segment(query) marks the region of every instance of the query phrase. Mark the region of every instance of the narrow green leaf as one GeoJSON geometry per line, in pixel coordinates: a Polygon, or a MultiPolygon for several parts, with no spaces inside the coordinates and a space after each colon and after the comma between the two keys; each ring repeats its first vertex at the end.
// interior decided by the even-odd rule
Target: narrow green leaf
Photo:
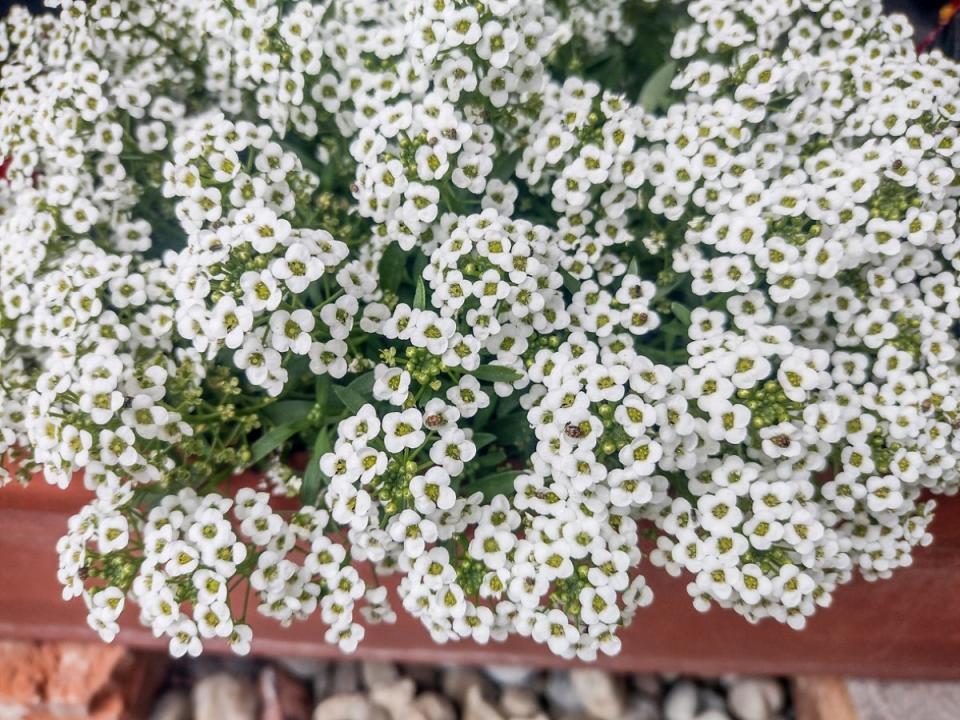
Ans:
{"type": "Polygon", "coordinates": [[[360,375],[351,382],[348,386],[350,390],[363,397],[368,398],[372,398],[372,391],[375,380],[374,372],[371,370],[360,375]]]}
{"type": "Polygon", "coordinates": [[[298,355],[292,357],[286,365],[290,381],[295,382],[302,379],[312,379],[314,375],[309,369],[309,360],[308,356],[302,355],[298,355]]]}
{"type": "Polygon", "coordinates": [[[333,385],[333,392],[344,406],[345,408],[354,413],[359,411],[361,407],[369,402],[366,398],[356,392],[348,386],[333,385]]]}
{"type": "Polygon", "coordinates": [[[267,418],[275,424],[279,425],[288,423],[305,418],[314,407],[314,403],[308,400],[281,400],[270,405],[260,410],[260,414],[267,418]]]}
{"type": "Polygon", "coordinates": [[[315,381],[315,389],[314,393],[315,397],[315,405],[319,406],[323,410],[325,407],[330,393],[331,383],[331,379],[329,375],[319,375],[315,381]]]}
{"type": "Polygon", "coordinates": [[[301,500],[305,505],[314,505],[318,496],[323,478],[323,474],[320,468],[320,457],[331,450],[329,428],[325,427],[318,434],[313,447],[313,451],[308,461],[307,467],[304,473],[300,494],[301,500]]]}
{"type": "Polygon", "coordinates": [[[655,362],[670,365],[674,365],[682,359],[682,353],[675,351],[666,351],[646,345],[642,345],[637,351],[655,362]]]}
{"type": "Polygon", "coordinates": [[[496,441],[497,437],[495,434],[482,432],[474,434],[472,440],[478,450],[496,441]]]}
{"type": "Polygon", "coordinates": [[[504,462],[508,458],[505,452],[501,450],[495,450],[497,451],[484,453],[472,462],[476,463],[476,466],[480,468],[492,468],[504,462]]]}
{"type": "Polygon", "coordinates": [[[627,269],[627,275],[638,275],[638,263],[636,257],[633,257],[630,262],[627,269]]]}
{"type": "Polygon", "coordinates": [[[499,404],[500,399],[492,396],[491,401],[488,405],[477,412],[473,419],[472,426],[477,430],[481,430],[487,427],[490,420],[493,416],[494,412],[499,404]]]}
{"type": "Polygon", "coordinates": [[[251,462],[255,463],[261,460],[278,448],[297,433],[308,427],[308,421],[304,418],[273,428],[260,437],[251,447],[251,462]]]}
{"type": "Polygon", "coordinates": [[[315,306],[321,304],[323,297],[323,288],[322,284],[318,282],[313,282],[308,288],[306,292],[308,300],[315,306]]]}
{"type": "Polygon", "coordinates": [[[417,278],[422,277],[424,269],[429,262],[428,256],[417,248],[416,247],[413,251],[414,256],[413,271],[412,277],[417,278]]]}
{"type": "Polygon", "coordinates": [[[507,416],[497,421],[496,428],[502,444],[508,444],[513,446],[522,448],[531,436],[530,432],[530,426],[525,411],[521,411],[507,416]]]}
{"type": "Polygon", "coordinates": [[[385,250],[378,266],[378,272],[381,288],[395,293],[403,280],[406,259],[407,255],[396,242],[392,242],[385,250]]]}
{"type": "Polygon", "coordinates": [[[660,66],[648,79],[641,90],[638,101],[645,110],[652,113],[665,106],[671,83],[676,71],[676,63],[671,60],[660,66]]]}
{"type": "Polygon", "coordinates": [[[478,490],[483,493],[484,499],[489,502],[493,497],[499,494],[503,494],[510,498],[514,493],[514,479],[520,475],[524,474],[526,470],[507,470],[489,475],[471,484],[468,488],[471,492],[478,490]]]}
{"type": "Polygon", "coordinates": [[[680,303],[674,302],[671,305],[671,310],[676,318],[684,325],[688,327],[691,323],[691,315],[690,310],[680,303]]]}
{"type": "Polygon", "coordinates": [[[418,276],[413,304],[414,309],[422,310],[426,308],[426,291],[422,276],[418,276]]]}
{"type": "Polygon", "coordinates": [[[673,290],[683,283],[684,279],[684,275],[677,275],[674,279],[666,282],[660,283],[658,278],[657,290],[654,296],[654,299],[664,298],[673,290]]]}
{"type": "Polygon", "coordinates": [[[491,173],[491,177],[497,177],[503,179],[509,179],[513,174],[522,155],[522,149],[517,149],[510,153],[500,153],[494,160],[494,165],[491,173]]]}
{"type": "Polygon", "coordinates": [[[564,287],[571,293],[575,293],[579,291],[581,283],[568,272],[561,268],[559,271],[563,280],[564,287]]]}
{"type": "Polygon", "coordinates": [[[502,382],[511,383],[523,377],[520,373],[510,368],[493,364],[481,366],[470,373],[479,380],[491,382],[502,382]]]}
{"type": "Polygon", "coordinates": [[[515,409],[519,406],[519,398],[515,393],[505,398],[498,398],[496,405],[496,417],[501,418],[505,417],[511,413],[515,409]]]}

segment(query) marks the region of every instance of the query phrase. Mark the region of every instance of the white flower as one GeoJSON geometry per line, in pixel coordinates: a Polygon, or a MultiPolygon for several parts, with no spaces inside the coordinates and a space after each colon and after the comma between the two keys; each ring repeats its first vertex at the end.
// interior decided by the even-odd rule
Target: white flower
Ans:
{"type": "MultiPolygon", "coordinates": [[[[476,445],[466,438],[465,433],[459,429],[441,430],[440,437],[430,450],[430,459],[439,465],[451,476],[459,475],[463,470],[466,463],[470,462],[476,455],[476,445]]],[[[427,416],[425,424],[430,427],[430,416],[427,416]]]]}
{"type": "Polygon", "coordinates": [[[429,515],[437,510],[450,510],[454,506],[456,499],[456,494],[450,486],[450,474],[441,467],[432,467],[423,475],[417,475],[410,481],[410,492],[413,494],[416,510],[423,515],[429,515]]]}
{"type": "Polygon", "coordinates": [[[479,382],[474,376],[464,375],[456,386],[449,389],[446,394],[447,399],[458,409],[462,417],[467,418],[473,417],[479,410],[488,406],[490,402],[489,396],[481,390],[479,382]]]}
{"type": "Polygon", "coordinates": [[[408,396],[411,380],[410,374],[401,368],[391,368],[381,363],[374,368],[375,379],[373,389],[373,395],[375,399],[385,401],[395,406],[402,407],[408,396]]]}
{"type": "Polygon", "coordinates": [[[188,618],[182,618],[169,628],[170,644],[169,648],[171,656],[178,658],[188,655],[196,658],[202,651],[202,645],[196,624],[188,618]]]}
{"type": "Polygon", "coordinates": [[[299,309],[291,312],[280,310],[273,313],[270,318],[270,343],[277,352],[291,351],[300,355],[306,355],[310,350],[312,342],[310,335],[315,326],[315,320],[312,313],[305,309],[299,309]]]}
{"type": "Polygon", "coordinates": [[[420,411],[415,408],[411,408],[400,412],[392,412],[384,416],[382,423],[384,435],[384,443],[388,452],[396,453],[406,448],[416,448],[423,444],[426,434],[421,430],[423,423],[423,417],[420,411]]]}

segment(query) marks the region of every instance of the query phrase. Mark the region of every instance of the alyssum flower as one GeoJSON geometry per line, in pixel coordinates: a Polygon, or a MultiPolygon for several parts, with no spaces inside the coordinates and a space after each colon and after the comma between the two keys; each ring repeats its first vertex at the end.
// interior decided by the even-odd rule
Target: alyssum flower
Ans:
{"type": "Polygon", "coordinates": [[[224,638],[238,654],[250,651],[250,615],[326,624],[326,639],[351,652],[372,623],[394,621],[398,605],[422,621],[434,640],[501,641],[513,633],[529,637],[560,655],[588,660],[621,649],[617,633],[650,603],[641,538],[652,536],[650,563],[685,578],[695,607],[721,605],[754,621],[770,617],[798,628],[856,574],[886,579],[928,542],[935,495],[960,489],[960,240],[958,236],[958,66],[936,52],[917,58],[904,20],[883,15],[879,4],[741,0],[562,3],[553,0],[261,2],[172,1],[158,14],[146,4],[33,16],[15,7],[0,25],[0,455],[20,470],[1,481],[83,482],[94,498],[71,518],[57,549],[65,598],[83,597],[91,626],[110,641],[131,604],[174,655],[199,654],[208,639],[224,638]],[[636,60],[645,31],[678,27],[661,71],[636,60]],[[227,481],[246,468],[261,470],[251,487],[227,481]],[[378,580],[394,573],[396,594],[378,580]]]}

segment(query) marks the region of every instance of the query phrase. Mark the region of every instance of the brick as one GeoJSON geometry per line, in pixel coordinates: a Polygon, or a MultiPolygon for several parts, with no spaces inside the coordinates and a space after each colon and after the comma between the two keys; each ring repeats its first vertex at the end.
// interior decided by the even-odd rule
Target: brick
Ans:
{"type": "Polygon", "coordinates": [[[0,720],[124,720],[144,713],[140,703],[148,703],[162,680],[167,661],[166,657],[134,654],[122,647],[93,643],[21,642],[0,642],[0,720]]]}
{"type": "Polygon", "coordinates": [[[11,707],[38,704],[42,699],[41,691],[45,676],[45,669],[38,646],[34,643],[12,642],[0,642],[0,705],[11,707]]]}
{"type": "Polygon", "coordinates": [[[63,643],[49,643],[44,645],[45,656],[49,659],[45,667],[49,668],[45,696],[47,703],[60,706],[74,706],[87,708],[94,696],[106,686],[120,664],[129,658],[125,647],[116,645],[63,643]]]}

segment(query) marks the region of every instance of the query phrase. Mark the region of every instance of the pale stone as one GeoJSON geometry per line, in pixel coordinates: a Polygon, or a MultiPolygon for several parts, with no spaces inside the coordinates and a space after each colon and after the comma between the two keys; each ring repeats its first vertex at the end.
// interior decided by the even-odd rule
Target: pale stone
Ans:
{"type": "Polygon", "coordinates": [[[444,671],[442,681],[443,694],[462,707],[464,706],[468,692],[474,687],[478,688],[483,696],[489,698],[495,697],[496,694],[492,685],[481,673],[474,669],[461,667],[453,667],[444,671]]]}
{"type": "Polygon", "coordinates": [[[172,690],[163,694],[156,703],[150,715],[150,720],[190,720],[191,716],[191,705],[190,698],[187,692],[180,690],[172,690]]]}
{"type": "Polygon", "coordinates": [[[316,706],[313,715],[313,720],[389,720],[390,716],[387,711],[372,702],[366,697],[359,693],[348,693],[331,696],[316,706]]]}
{"type": "Polygon", "coordinates": [[[715,709],[709,709],[695,716],[694,720],[731,720],[729,716],[723,711],[715,709]]]}
{"type": "Polygon", "coordinates": [[[9,703],[0,701],[0,720],[21,720],[30,712],[29,707],[16,703],[9,703]]]}
{"type": "Polygon", "coordinates": [[[380,685],[388,685],[394,683],[400,677],[397,666],[392,663],[386,662],[377,662],[370,661],[363,662],[361,671],[364,683],[366,687],[371,689],[380,685]]]}
{"type": "Polygon", "coordinates": [[[570,679],[575,692],[581,703],[590,715],[599,720],[620,720],[624,710],[624,689],[621,681],[610,674],[599,670],[589,669],[575,669],[570,672],[570,679]]]}
{"type": "Polygon", "coordinates": [[[414,682],[409,678],[404,678],[388,684],[381,684],[373,687],[369,694],[373,702],[386,710],[393,720],[400,720],[403,712],[412,703],[416,690],[414,682]]]}
{"type": "Polygon", "coordinates": [[[784,707],[784,695],[783,690],[779,683],[774,680],[766,678],[739,678],[730,684],[727,697],[727,704],[730,711],[737,720],[769,720],[784,707]]]}
{"type": "Polygon", "coordinates": [[[564,671],[553,671],[549,673],[544,692],[552,710],[573,712],[583,710],[583,705],[570,680],[568,673],[564,671]]]}
{"type": "Polygon", "coordinates": [[[473,686],[468,689],[465,699],[464,706],[463,720],[504,720],[503,716],[490,704],[484,698],[482,692],[479,686],[473,686]]]}
{"type": "Polygon", "coordinates": [[[457,713],[450,701],[436,693],[428,692],[421,694],[415,698],[411,706],[416,709],[428,720],[457,720],[457,713]]]}
{"type": "Polygon", "coordinates": [[[684,680],[674,685],[666,695],[663,705],[664,717],[668,720],[694,720],[697,708],[697,694],[696,687],[691,683],[684,680]]]}
{"type": "Polygon", "coordinates": [[[483,668],[485,674],[499,685],[506,687],[526,685],[533,675],[535,671],[531,669],[522,667],[503,665],[489,665],[483,668]]]}
{"type": "Polygon", "coordinates": [[[428,720],[424,714],[418,709],[412,705],[410,705],[400,710],[396,715],[392,716],[393,720],[428,720]]]}
{"type": "Polygon", "coordinates": [[[518,687],[508,687],[503,690],[500,700],[500,707],[504,714],[513,718],[534,718],[541,710],[539,699],[530,689],[518,687]]]}
{"type": "Polygon", "coordinates": [[[256,720],[258,704],[257,693],[253,683],[225,673],[217,673],[201,679],[193,688],[192,698],[193,716],[194,720],[256,720]]]}

